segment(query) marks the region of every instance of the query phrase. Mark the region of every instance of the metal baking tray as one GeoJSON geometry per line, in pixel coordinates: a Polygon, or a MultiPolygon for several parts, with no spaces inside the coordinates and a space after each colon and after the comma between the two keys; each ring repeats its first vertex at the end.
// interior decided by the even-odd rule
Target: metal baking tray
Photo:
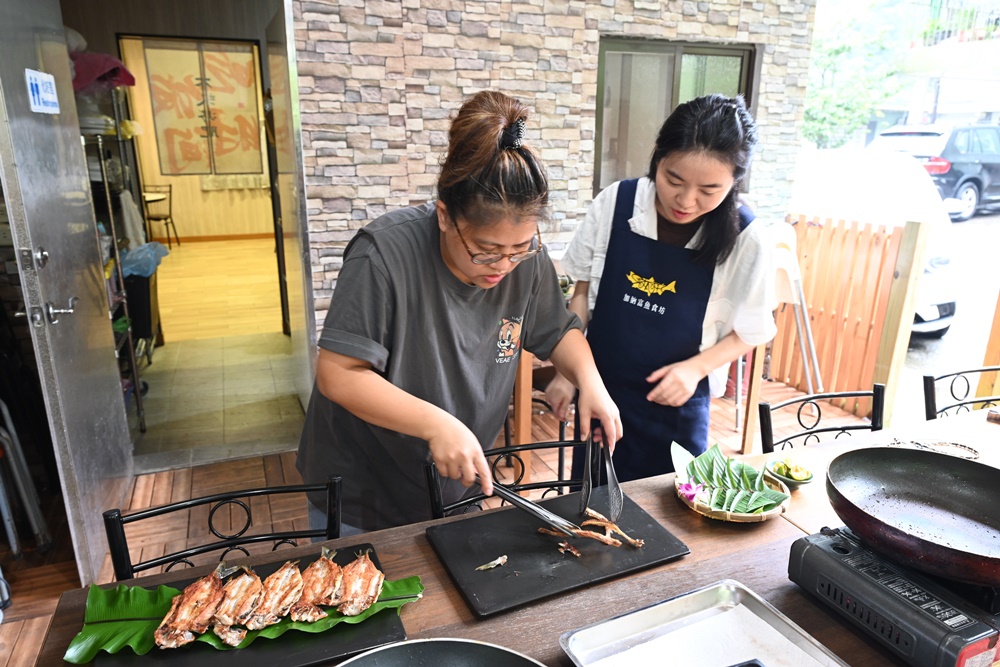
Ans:
{"type": "Polygon", "coordinates": [[[701,667],[729,667],[745,664],[759,664],[770,667],[850,667],[775,608],[739,582],[728,579],[659,603],[581,628],[564,633],[559,644],[577,667],[613,667],[660,663],[663,655],[670,655],[672,665],[695,664],[701,667]]]}

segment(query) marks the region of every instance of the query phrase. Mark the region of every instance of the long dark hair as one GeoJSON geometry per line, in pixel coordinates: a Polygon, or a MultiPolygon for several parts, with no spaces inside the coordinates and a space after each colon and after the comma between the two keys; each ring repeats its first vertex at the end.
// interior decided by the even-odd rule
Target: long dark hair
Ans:
{"type": "Polygon", "coordinates": [[[747,171],[757,139],[756,125],[741,96],[730,98],[717,93],[697,98],[678,106],[663,123],[658,133],[650,162],[648,178],[655,182],[657,169],[662,159],[675,152],[705,152],[732,166],[734,185],[721,204],[702,218],[703,231],[695,260],[707,264],[722,263],[733,250],[739,233],[738,186],[747,171]]]}
{"type": "Polygon", "coordinates": [[[528,115],[527,108],[519,101],[496,91],[481,91],[463,104],[449,131],[449,146],[438,181],[438,194],[453,221],[460,217],[470,224],[482,226],[491,224],[504,217],[516,220],[543,218],[548,202],[547,178],[539,156],[524,140],[525,125],[528,115]]]}

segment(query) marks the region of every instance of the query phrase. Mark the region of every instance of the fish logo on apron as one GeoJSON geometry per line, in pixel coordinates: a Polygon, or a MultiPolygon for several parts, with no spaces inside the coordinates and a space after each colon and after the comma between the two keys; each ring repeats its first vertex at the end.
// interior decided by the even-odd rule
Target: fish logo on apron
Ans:
{"type": "Polygon", "coordinates": [[[654,294],[661,295],[665,292],[668,291],[676,294],[676,279],[668,284],[657,283],[654,277],[646,278],[641,277],[632,270],[626,276],[634,288],[651,296],[654,294]]]}

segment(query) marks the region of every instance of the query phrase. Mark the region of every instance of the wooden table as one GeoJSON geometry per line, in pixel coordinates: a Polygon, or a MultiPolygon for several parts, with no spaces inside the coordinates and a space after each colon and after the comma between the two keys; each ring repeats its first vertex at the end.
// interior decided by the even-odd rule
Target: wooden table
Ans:
{"type": "MultiPolygon", "coordinates": [[[[559,636],[564,632],[643,607],[725,579],[735,579],[760,595],[853,667],[879,667],[902,664],[824,607],[787,579],[788,552],[793,541],[820,525],[842,525],[828,514],[823,482],[817,481],[794,490],[792,503],[784,518],[753,524],[724,523],[706,518],[691,511],[674,495],[672,474],[624,483],[626,493],[691,549],[691,554],[679,560],[538,602],[492,618],[478,620],[472,615],[427,541],[424,530],[433,523],[461,521],[461,517],[405,526],[332,542],[334,548],[347,548],[361,541],[372,542],[390,580],[418,574],[425,587],[424,599],[402,608],[402,620],[409,638],[452,637],[475,639],[502,645],[534,657],[547,665],[571,665],[559,645],[559,636]]],[[[87,590],[79,588],[62,594],[40,654],[39,665],[58,665],[66,648],[81,626],[87,590]]],[[[968,427],[970,445],[980,437],[1000,438],[1000,426],[986,423],[984,417],[953,418],[949,424],[932,424],[920,433],[939,432],[954,436],[959,423],[968,427]]],[[[807,447],[801,453],[821,478],[822,459],[828,461],[843,449],[824,444],[807,447]]],[[[212,568],[203,568],[147,577],[127,583],[150,586],[203,575],[212,568]]],[[[253,557],[250,565],[290,558],[292,551],[253,557]]],[[[316,552],[318,544],[295,549],[299,553],[316,552]]],[[[850,446],[878,443],[857,438],[850,446]]],[[[892,435],[885,431],[873,440],[892,435]]],[[[494,511],[519,511],[509,508],[494,511]]]]}

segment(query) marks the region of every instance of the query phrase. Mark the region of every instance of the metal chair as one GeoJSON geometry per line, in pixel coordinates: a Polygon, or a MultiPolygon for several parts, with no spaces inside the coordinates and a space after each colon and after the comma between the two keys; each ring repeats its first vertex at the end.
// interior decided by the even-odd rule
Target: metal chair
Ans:
{"type": "MultiPolygon", "coordinates": [[[[502,485],[514,492],[543,490],[542,497],[547,497],[551,494],[562,495],[581,486],[582,480],[566,479],[565,472],[566,453],[583,455],[586,442],[579,440],[566,440],[567,422],[560,422],[559,433],[560,440],[531,443],[519,445],[510,445],[509,419],[505,424],[505,446],[484,452],[491,468],[494,484],[500,484],[499,467],[514,468],[518,463],[513,481],[502,485]],[[558,450],[558,467],[556,478],[531,482],[522,482],[526,468],[523,456],[530,456],[533,451],[558,450]]],[[[425,464],[425,474],[433,518],[440,518],[455,513],[464,513],[481,510],[481,502],[487,497],[480,493],[449,504],[444,503],[441,488],[441,478],[433,462],[425,464]]],[[[590,467],[594,474],[594,486],[599,483],[600,465],[598,460],[590,467]]],[[[600,456],[600,448],[595,448],[593,454],[595,459],[600,456]]],[[[580,433],[579,421],[577,417],[574,433],[580,433]]],[[[547,407],[547,403],[539,399],[532,399],[547,407]]]]}
{"type": "Polygon", "coordinates": [[[997,395],[997,378],[993,375],[993,380],[984,382],[984,374],[1000,372],[1000,366],[987,366],[982,368],[960,371],[936,376],[924,375],[923,380],[925,414],[926,420],[933,420],[940,416],[947,416],[971,411],[972,406],[987,407],[995,407],[1000,404],[1000,395],[997,395]],[[939,409],[937,405],[938,382],[948,380],[948,388],[949,400],[954,401],[939,409]],[[974,394],[969,375],[979,375],[978,389],[974,394]]]}
{"type": "Polygon", "coordinates": [[[221,549],[220,562],[233,551],[239,551],[245,556],[251,555],[243,545],[274,541],[273,551],[285,544],[296,546],[295,540],[316,537],[335,539],[341,535],[341,477],[332,477],[324,484],[294,485],[227,492],[184,501],[123,515],[119,508],[103,512],[105,528],[116,580],[132,579],[139,572],[162,566],[168,571],[180,562],[192,567],[191,557],[221,549]],[[125,525],[177,512],[183,512],[203,506],[210,506],[207,517],[208,532],[218,540],[146,560],[133,562],[125,532],[125,525]],[[327,524],[325,529],[310,529],[279,531],[262,534],[246,534],[252,524],[251,499],[294,493],[325,493],[327,505],[327,524]],[[245,524],[237,530],[216,527],[215,518],[219,509],[228,518],[230,507],[242,509],[246,516],[245,524]]]}
{"type": "Polygon", "coordinates": [[[144,185],[143,190],[143,200],[145,208],[147,222],[163,222],[168,242],[168,248],[172,249],[171,236],[171,230],[180,247],[181,243],[172,216],[172,185],[144,185]]]}
{"type": "MultiPolygon", "coordinates": [[[[0,455],[7,460],[10,474],[19,498],[21,506],[26,514],[39,550],[44,553],[52,546],[52,539],[30,471],[21,446],[12,416],[5,402],[0,399],[0,416],[2,420],[0,427],[0,455]]],[[[12,508],[4,479],[4,475],[0,473],[0,512],[12,554],[16,558],[21,556],[22,552],[19,542],[12,508]]]]}
{"type": "Polygon", "coordinates": [[[835,439],[856,430],[880,431],[883,427],[885,385],[876,383],[871,391],[836,392],[806,395],[784,401],[772,406],[769,402],[763,401],[758,404],[763,453],[771,453],[777,448],[794,447],[793,441],[801,437],[803,446],[820,441],[822,434],[836,433],[835,439]],[[823,416],[820,401],[835,400],[838,399],[872,399],[871,420],[865,423],[854,423],[820,426],[823,416]],[[772,426],[772,412],[793,405],[797,405],[797,421],[802,430],[775,442],[772,426]],[[810,412],[806,414],[807,405],[810,412]]]}

